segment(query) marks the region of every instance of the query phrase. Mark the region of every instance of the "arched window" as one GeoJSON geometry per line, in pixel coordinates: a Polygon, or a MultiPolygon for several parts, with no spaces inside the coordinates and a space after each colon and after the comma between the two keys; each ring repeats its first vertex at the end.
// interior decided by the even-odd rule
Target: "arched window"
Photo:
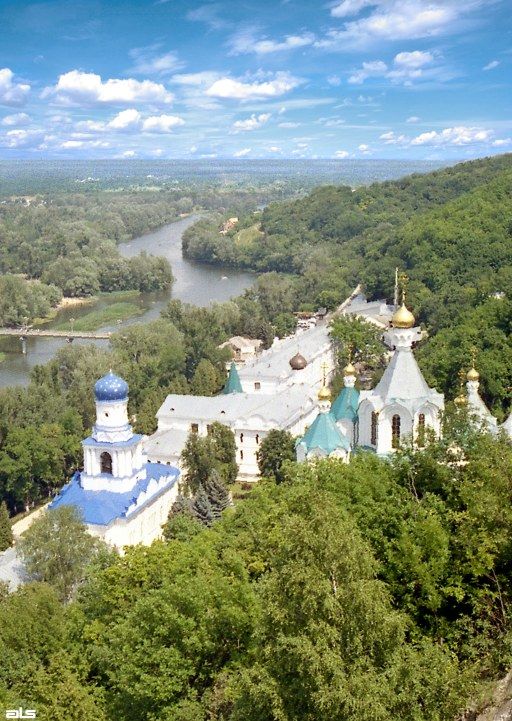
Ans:
{"type": "Polygon", "coordinates": [[[377,444],[377,430],[378,426],[377,425],[378,417],[377,413],[373,412],[372,411],[371,418],[371,444],[374,446],[378,445],[377,444]]]}
{"type": "Polygon", "coordinates": [[[259,434],[256,434],[255,438],[256,444],[257,445],[259,445],[259,434]]]}
{"type": "Polygon", "coordinates": [[[103,452],[100,457],[101,473],[112,475],[112,459],[111,455],[107,452],[103,452]]]}
{"type": "Polygon", "coordinates": [[[392,418],[392,447],[396,449],[400,447],[401,420],[399,414],[395,414],[392,418]]]}
{"type": "Polygon", "coordinates": [[[419,447],[423,447],[425,443],[425,414],[421,413],[418,417],[417,434],[417,444],[419,447]]]}
{"type": "Polygon", "coordinates": [[[239,437],[240,439],[240,443],[243,443],[244,438],[244,434],[242,433],[241,432],[239,437]]]}
{"type": "Polygon", "coordinates": [[[243,450],[240,450],[240,459],[242,462],[244,457],[243,450]]]}

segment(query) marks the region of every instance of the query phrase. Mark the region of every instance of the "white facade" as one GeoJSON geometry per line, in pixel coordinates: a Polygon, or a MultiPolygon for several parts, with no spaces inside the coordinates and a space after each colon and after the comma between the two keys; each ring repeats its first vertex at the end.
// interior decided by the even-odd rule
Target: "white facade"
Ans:
{"type": "Polygon", "coordinates": [[[149,463],[143,449],[144,437],[133,433],[128,421],[128,385],[111,372],[95,384],[96,408],[96,422],[91,436],[83,441],[84,457],[84,471],[76,473],[52,503],[49,509],[54,509],[64,505],[73,505],[79,510],[90,533],[122,551],[124,545],[148,544],[160,536],[171,507],[178,494],[178,469],[169,465],[149,463]]]}
{"type": "Polygon", "coordinates": [[[375,390],[361,392],[358,416],[358,445],[374,449],[379,454],[385,455],[394,452],[403,440],[409,439],[419,445],[423,444],[425,433],[429,430],[438,436],[441,431],[441,415],[444,408],[444,396],[428,386],[423,377],[412,352],[412,344],[420,335],[419,328],[391,328],[385,335],[386,344],[395,349],[391,360],[375,390]]]}

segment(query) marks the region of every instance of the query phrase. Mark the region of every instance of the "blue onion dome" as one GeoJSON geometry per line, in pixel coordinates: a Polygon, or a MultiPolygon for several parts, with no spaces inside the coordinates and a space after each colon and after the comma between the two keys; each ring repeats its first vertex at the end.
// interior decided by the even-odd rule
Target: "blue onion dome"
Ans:
{"type": "Polygon", "coordinates": [[[95,383],[94,390],[96,400],[101,401],[108,401],[123,400],[128,397],[128,384],[123,379],[116,375],[111,371],[95,383]]]}

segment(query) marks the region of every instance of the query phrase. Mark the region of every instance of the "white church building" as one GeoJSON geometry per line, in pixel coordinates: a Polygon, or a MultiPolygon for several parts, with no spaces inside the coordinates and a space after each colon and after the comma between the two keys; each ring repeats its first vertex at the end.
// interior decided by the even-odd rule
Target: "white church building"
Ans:
{"type": "Polygon", "coordinates": [[[128,384],[111,372],[95,383],[96,421],[91,435],[82,442],[84,454],[83,471],[77,471],[72,478],[50,505],[50,510],[66,505],[73,505],[79,510],[90,533],[99,537],[111,545],[121,550],[124,546],[142,543],[148,544],[161,535],[163,524],[178,493],[179,470],[171,465],[148,462],[144,449],[145,437],[134,433],[128,421],[128,384]]]}

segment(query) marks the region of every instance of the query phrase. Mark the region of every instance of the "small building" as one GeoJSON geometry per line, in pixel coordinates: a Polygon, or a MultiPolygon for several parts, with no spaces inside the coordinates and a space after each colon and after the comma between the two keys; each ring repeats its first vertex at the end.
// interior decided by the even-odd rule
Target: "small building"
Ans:
{"type": "Polygon", "coordinates": [[[255,339],[239,336],[234,336],[220,345],[219,348],[227,348],[231,351],[233,359],[237,362],[245,362],[254,358],[260,349],[262,344],[261,339],[255,339]]]}
{"type": "Polygon", "coordinates": [[[148,544],[160,536],[171,507],[178,494],[179,469],[170,465],[148,462],[143,449],[144,437],[133,432],[128,420],[128,384],[111,372],[95,383],[96,421],[91,436],[83,441],[84,469],[77,472],[49,506],[50,510],[66,505],[73,505],[79,510],[90,533],[101,538],[109,544],[121,550],[125,545],[148,544]]]}
{"type": "Polygon", "coordinates": [[[237,225],[239,221],[238,217],[231,217],[223,223],[219,232],[224,235],[225,235],[237,225]]]}

